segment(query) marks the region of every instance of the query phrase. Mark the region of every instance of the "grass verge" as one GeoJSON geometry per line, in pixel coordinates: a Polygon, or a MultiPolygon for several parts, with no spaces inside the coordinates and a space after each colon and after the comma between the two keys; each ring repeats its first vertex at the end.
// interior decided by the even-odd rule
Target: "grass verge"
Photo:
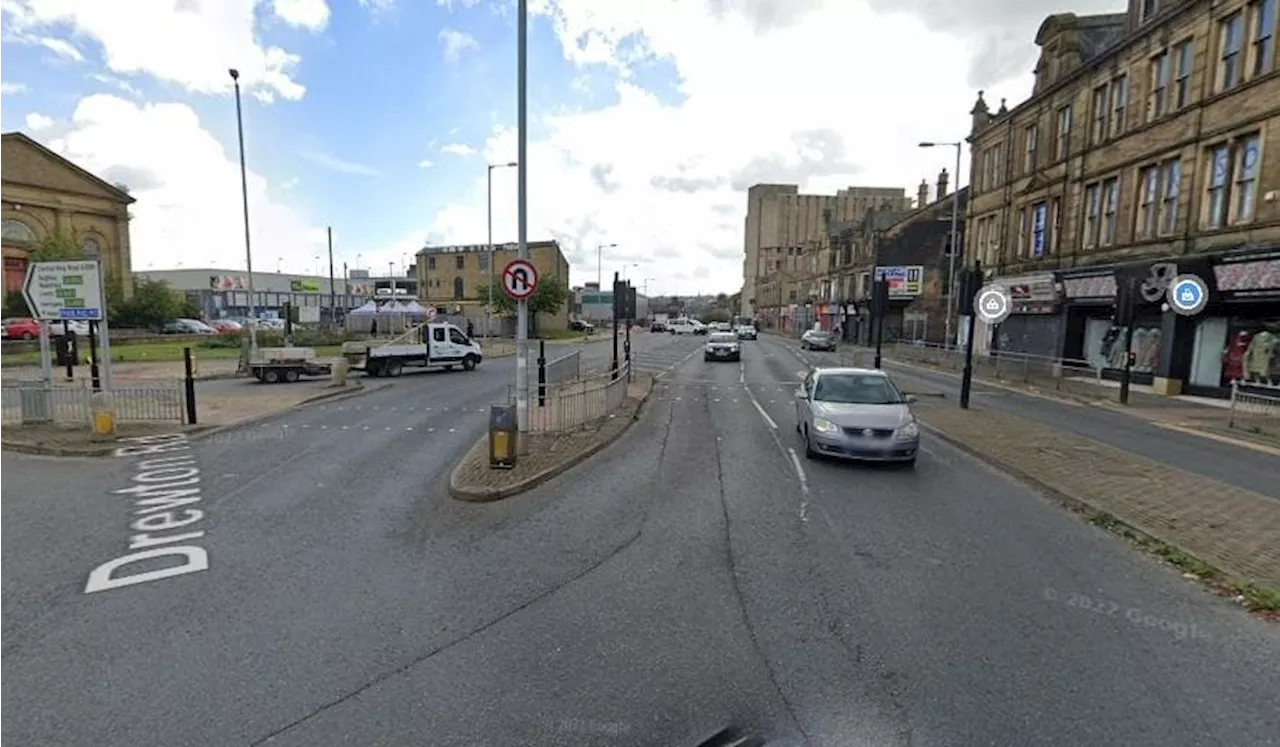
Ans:
{"type": "MultiPolygon", "coordinates": [[[[198,360],[236,359],[240,353],[239,348],[185,343],[143,343],[139,344],[113,345],[111,351],[113,363],[176,362],[183,360],[183,348],[189,346],[198,360]]],[[[40,366],[40,355],[38,351],[6,354],[3,359],[3,367],[20,366],[40,366]]],[[[314,346],[318,357],[333,357],[340,354],[341,346],[337,345],[314,346]]]]}

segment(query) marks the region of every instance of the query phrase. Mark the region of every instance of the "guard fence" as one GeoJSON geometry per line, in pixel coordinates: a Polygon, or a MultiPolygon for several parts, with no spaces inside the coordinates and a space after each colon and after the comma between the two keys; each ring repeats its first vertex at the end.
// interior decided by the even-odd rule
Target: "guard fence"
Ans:
{"type": "MultiPolygon", "coordinates": [[[[626,399],[630,375],[629,364],[622,364],[617,371],[583,375],[556,382],[540,382],[531,388],[528,406],[528,432],[538,434],[562,433],[575,430],[608,416],[619,408],[626,399]]],[[[509,388],[509,401],[515,403],[515,388],[509,388]]]]}
{"type": "MultiPolygon", "coordinates": [[[[974,377],[1026,384],[1065,393],[1073,393],[1085,396],[1097,396],[1106,390],[1099,387],[1103,378],[1102,369],[1086,360],[1054,357],[1002,351],[975,352],[972,359],[974,377]]],[[[963,370],[965,357],[964,348],[918,342],[900,342],[883,346],[884,357],[896,360],[926,365],[959,373],[963,370]]]]}
{"type": "Polygon", "coordinates": [[[26,425],[47,424],[90,427],[94,411],[112,411],[117,422],[185,422],[187,415],[186,390],[182,381],[158,380],[96,392],[87,380],[68,386],[49,386],[43,381],[4,380],[0,388],[0,417],[4,425],[26,425]]]}
{"type": "Polygon", "coordinates": [[[1270,396],[1241,390],[1238,381],[1232,381],[1228,412],[1228,427],[1280,439],[1280,397],[1270,396]]]}

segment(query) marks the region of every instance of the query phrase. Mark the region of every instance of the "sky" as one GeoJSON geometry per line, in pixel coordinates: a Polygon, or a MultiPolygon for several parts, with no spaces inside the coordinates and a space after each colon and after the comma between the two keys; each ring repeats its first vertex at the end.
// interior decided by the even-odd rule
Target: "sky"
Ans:
{"type": "MultiPolygon", "coordinates": [[[[486,243],[489,165],[517,160],[516,0],[1,0],[2,130],[21,130],[110,182],[126,184],[136,201],[131,229],[134,270],[207,267],[241,271],[245,256],[236,114],[230,68],[239,69],[254,270],[327,274],[327,230],[331,229],[335,263],[380,274],[401,270],[424,245],[486,243]]],[[[806,193],[830,193],[849,185],[901,187],[914,197],[918,183],[954,166],[953,150],[918,148],[919,141],[960,141],[968,135],[970,110],[980,89],[994,109],[1002,97],[1012,105],[1029,95],[1036,56],[1033,34],[1048,14],[1110,12],[1124,7],[1118,0],[1076,0],[1075,8],[1038,0],[529,0],[527,142],[528,240],[559,240],[576,286],[619,271],[652,294],[734,293],[741,287],[747,186],[763,182],[797,183],[806,193]]],[[[517,168],[500,167],[492,171],[493,241],[517,240],[517,168]]],[[[968,183],[968,149],[958,184],[968,183]]]]}

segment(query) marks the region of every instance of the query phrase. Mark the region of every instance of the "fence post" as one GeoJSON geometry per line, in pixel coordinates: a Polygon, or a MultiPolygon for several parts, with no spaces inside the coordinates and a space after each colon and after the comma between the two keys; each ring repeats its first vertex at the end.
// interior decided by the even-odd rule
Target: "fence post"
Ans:
{"type": "Polygon", "coordinates": [[[546,361],[545,340],[539,340],[539,352],[537,360],[537,380],[538,402],[538,407],[545,407],[546,399],[546,361]]]}
{"type": "Polygon", "coordinates": [[[193,371],[193,361],[190,347],[184,347],[183,351],[184,369],[184,388],[187,423],[191,425],[197,424],[197,413],[195,383],[193,371]]]}
{"type": "Polygon", "coordinates": [[[625,354],[625,358],[627,366],[627,379],[629,383],[632,379],[631,362],[631,328],[632,324],[629,318],[626,323],[625,354]]]}
{"type": "Polygon", "coordinates": [[[1231,385],[1228,424],[1228,428],[1234,428],[1234,417],[1237,404],[1238,390],[1238,380],[1232,380],[1231,385]]]}

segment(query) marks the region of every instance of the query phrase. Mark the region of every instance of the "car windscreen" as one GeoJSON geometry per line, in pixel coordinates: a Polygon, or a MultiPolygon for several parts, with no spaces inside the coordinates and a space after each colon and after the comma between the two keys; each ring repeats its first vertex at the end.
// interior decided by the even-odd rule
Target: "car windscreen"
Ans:
{"type": "Polygon", "coordinates": [[[900,404],[905,400],[887,376],[852,374],[827,374],[819,377],[816,383],[814,394],[814,401],[838,404],[854,404],[877,405],[900,404]]]}
{"type": "Polygon", "coordinates": [[[716,343],[725,343],[736,342],[736,338],[734,335],[725,333],[713,333],[709,338],[709,342],[716,343]]]}

